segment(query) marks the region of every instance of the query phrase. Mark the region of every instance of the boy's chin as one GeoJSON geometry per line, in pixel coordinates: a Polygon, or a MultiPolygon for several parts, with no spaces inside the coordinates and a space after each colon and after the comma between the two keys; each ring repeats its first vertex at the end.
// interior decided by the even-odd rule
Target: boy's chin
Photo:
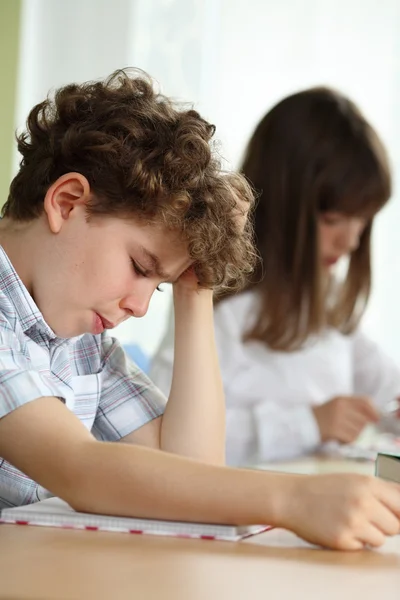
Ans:
{"type": "Polygon", "coordinates": [[[60,338],[67,339],[75,337],[80,336],[86,333],[91,333],[88,331],[83,330],[83,328],[79,328],[76,326],[69,326],[65,324],[59,324],[61,323],[55,325],[52,329],[56,335],[56,336],[60,338]]]}

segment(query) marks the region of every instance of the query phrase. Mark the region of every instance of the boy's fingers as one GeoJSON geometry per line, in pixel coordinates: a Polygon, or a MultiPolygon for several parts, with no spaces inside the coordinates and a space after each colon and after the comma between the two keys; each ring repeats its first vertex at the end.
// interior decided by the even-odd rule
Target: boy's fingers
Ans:
{"type": "Polygon", "coordinates": [[[382,502],[376,501],[376,504],[374,508],[374,517],[372,520],[373,525],[379,529],[384,535],[390,536],[397,535],[400,531],[400,521],[398,517],[387,507],[382,502]]]}
{"type": "Polygon", "coordinates": [[[400,520],[400,484],[385,481],[377,479],[376,481],[379,485],[376,494],[377,498],[400,520]]]}
{"type": "Polygon", "coordinates": [[[361,542],[365,546],[378,547],[383,545],[386,541],[386,537],[384,533],[377,527],[372,524],[368,523],[363,526],[362,530],[358,536],[357,535],[357,540],[361,542]]]}

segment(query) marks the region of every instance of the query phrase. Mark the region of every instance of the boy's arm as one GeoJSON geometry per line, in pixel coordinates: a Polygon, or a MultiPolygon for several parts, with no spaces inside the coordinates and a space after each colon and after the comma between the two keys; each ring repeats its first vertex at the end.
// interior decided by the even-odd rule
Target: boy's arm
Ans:
{"type": "Polygon", "coordinates": [[[212,464],[225,464],[225,410],[223,389],[214,337],[213,312],[213,295],[211,290],[199,289],[193,273],[186,273],[174,287],[175,333],[175,343],[173,377],[169,399],[163,417],[154,420],[122,439],[122,441],[149,446],[184,456],[199,459],[212,464]]]}
{"type": "Polygon", "coordinates": [[[161,449],[214,464],[225,464],[225,405],[223,388],[214,336],[213,309],[213,295],[211,290],[195,290],[175,284],[174,292],[175,330],[173,375],[170,394],[161,426],[161,449]]]}
{"type": "MultiPolygon", "coordinates": [[[[221,475],[230,478],[233,474],[228,468],[209,465],[161,451],[130,444],[97,441],[76,416],[71,413],[58,398],[43,397],[24,405],[0,419],[0,455],[35,481],[76,508],[90,512],[154,518],[218,522],[255,522],[260,520],[263,510],[250,510],[241,504],[239,491],[236,500],[237,508],[226,506],[226,498],[218,498],[217,488],[221,475]]],[[[242,499],[245,503],[247,494],[243,493],[242,499]]]]}
{"type": "Polygon", "coordinates": [[[288,528],[311,542],[343,549],[360,549],[364,544],[381,545],[387,535],[399,533],[400,502],[400,486],[380,480],[352,474],[319,476],[288,475],[251,470],[241,470],[207,464],[168,453],[133,445],[102,442],[95,440],[80,421],[57,398],[43,397],[22,406],[0,419],[0,455],[37,482],[68,502],[76,509],[87,512],[126,516],[234,524],[267,523],[288,528]]]}

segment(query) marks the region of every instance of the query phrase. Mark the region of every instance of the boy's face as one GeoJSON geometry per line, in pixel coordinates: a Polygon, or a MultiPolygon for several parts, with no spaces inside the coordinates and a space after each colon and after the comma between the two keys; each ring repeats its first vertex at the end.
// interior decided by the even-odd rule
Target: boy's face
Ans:
{"type": "Polygon", "coordinates": [[[150,299],[159,284],[165,281],[175,281],[191,264],[186,245],[173,233],[158,225],[114,217],[95,217],[88,223],[84,205],[78,203],[72,207],[68,206],[60,218],[51,214],[52,208],[47,209],[47,218],[53,231],[44,247],[39,266],[35,268],[32,280],[32,294],[46,321],[58,336],[67,338],[86,333],[99,334],[106,328],[114,327],[131,316],[141,317],[146,314],[150,299]]]}

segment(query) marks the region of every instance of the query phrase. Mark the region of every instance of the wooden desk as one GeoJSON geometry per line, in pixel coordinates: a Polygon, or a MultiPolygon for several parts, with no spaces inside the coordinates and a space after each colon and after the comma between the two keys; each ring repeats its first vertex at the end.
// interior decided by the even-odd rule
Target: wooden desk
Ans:
{"type": "MultiPolygon", "coordinates": [[[[288,532],[281,530],[274,530],[239,543],[203,541],[96,532],[85,532],[13,525],[0,525],[0,599],[63,600],[69,599],[152,600],[300,600],[305,599],[340,600],[398,600],[400,596],[400,536],[390,539],[381,550],[344,553],[324,550],[310,546],[288,532]]],[[[295,462],[297,471],[340,470],[340,463],[311,460],[295,462]]],[[[363,470],[369,465],[344,463],[341,470],[363,470]]],[[[286,470],[293,470],[293,463],[286,463],[286,470]]]]}

